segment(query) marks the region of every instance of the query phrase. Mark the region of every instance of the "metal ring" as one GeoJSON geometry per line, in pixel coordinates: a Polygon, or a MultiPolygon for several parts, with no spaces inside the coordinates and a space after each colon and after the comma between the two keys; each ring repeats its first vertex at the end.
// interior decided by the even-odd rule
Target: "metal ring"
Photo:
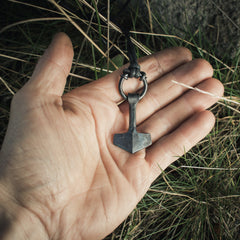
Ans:
{"type": "MultiPolygon", "coordinates": [[[[141,72],[141,76],[139,80],[140,81],[142,81],[144,85],[143,88],[142,92],[139,95],[139,100],[141,100],[145,95],[147,91],[148,87],[147,78],[146,79],[146,74],[145,72],[141,72]]],[[[122,97],[126,100],[127,100],[128,96],[124,93],[123,88],[123,84],[124,80],[128,80],[128,74],[122,74],[119,83],[119,91],[122,97]]]]}

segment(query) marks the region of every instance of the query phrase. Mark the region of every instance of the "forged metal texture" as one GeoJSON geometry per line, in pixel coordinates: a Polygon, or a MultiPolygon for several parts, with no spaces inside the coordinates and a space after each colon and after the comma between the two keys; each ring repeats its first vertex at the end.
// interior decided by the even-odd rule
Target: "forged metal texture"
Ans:
{"type": "Polygon", "coordinates": [[[113,141],[115,145],[121,148],[130,153],[134,153],[143,149],[151,145],[152,144],[151,139],[151,135],[147,133],[141,133],[137,132],[136,127],[136,107],[140,97],[139,94],[133,94],[129,93],[127,98],[129,103],[129,128],[127,132],[125,133],[114,134],[114,139],[113,141]]]}

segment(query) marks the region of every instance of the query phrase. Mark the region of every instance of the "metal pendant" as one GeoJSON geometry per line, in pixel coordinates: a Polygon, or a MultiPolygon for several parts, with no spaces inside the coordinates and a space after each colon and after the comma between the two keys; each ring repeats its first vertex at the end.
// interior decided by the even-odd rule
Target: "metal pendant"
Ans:
{"type": "Polygon", "coordinates": [[[138,93],[132,94],[130,93],[126,96],[124,92],[122,87],[123,83],[123,81],[128,79],[128,73],[129,69],[126,69],[121,77],[119,84],[119,90],[122,97],[128,101],[129,105],[129,127],[127,132],[125,133],[119,133],[114,135],[114,138],[113,143],[117,146],[121,148],[130,153],[134,153],[143,149],[151,145],[152,143],[151,139],[151,135],[148,133],[141,133],[137,132],[136,127],[136,108],[137,104],[143,97],[146,93],[147,89],[147,85],[146,74],[143,72],[141,72],[140,81],[143,81],[144,85],[144,86],[143,90],[141,94],[136,94],[138,93]]]}

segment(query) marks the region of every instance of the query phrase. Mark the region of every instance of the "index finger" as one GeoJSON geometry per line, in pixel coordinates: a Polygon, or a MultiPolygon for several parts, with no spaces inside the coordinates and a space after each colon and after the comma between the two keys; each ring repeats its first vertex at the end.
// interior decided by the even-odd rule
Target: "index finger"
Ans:
{"type": "MultiPolygon", "coordinates": [[[[167,49],[139,59],[139,64],[142,71],[146,72],[148,84],[158,79],[162,76],[176,68],[181,65],[187,62],[192,60],[191,52],[187,49],[182,47],[176,47],[167,49]]],[[[105,76],[105,77],[83,86],[82,91],[84,87],[85,88],[91,87],[91,91],[95,89],[103,94],[107,95],[111,100],[117,103],[124,99],[121,96],[118,89],[118,85],[123,69],[127,67],[127,64],[112,73],[105,76]]],[[[124,92],[128,93],[129,92],[135,92],[142,87],[141,81],[135,81],[130,79],[124,83],[124,92]]]]}

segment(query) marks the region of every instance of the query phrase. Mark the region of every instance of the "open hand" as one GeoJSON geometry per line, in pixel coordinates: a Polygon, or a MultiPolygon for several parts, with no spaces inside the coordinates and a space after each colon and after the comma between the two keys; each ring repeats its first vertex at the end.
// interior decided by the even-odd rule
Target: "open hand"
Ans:
{"type": "MultiPolygon", "coordinates": [[[[173,48],[139,59],[141,70],[146,72],[149,85],[148,94],[137,104],[137,123],[139,132],[146,132],[151,134],[153,145],[134,154],[127,153],[113,144],[113,134],[126,131],[128,127],[128,103],[123,102],[118,90],[118,83],[122,68],[98,80],[75,89],[69,93],[63,94],[64,89],[71,66],[73,55],[73,51],[70,39],[64,33],[57,34],[52,43],[38,63],[31,79],[14,97],[12,103],[9,127],[1,151],[1,179],[2,185],[8,186],[8,197],[23,210],[28,219],[37,219],[41,232],[34,238],[37,232],[23,233],[31,239],[82,239],[92,240],[101,239],[114,230],[128,215],[144,195],[151,184],[159,175],[164,170],[180,156],[190,149],[209,133],[214,124],[214,117],[212,113],[205,110],[215,103],[217,99],[207,95],[191,90],[172,82],[174,80],[212,93],[221,96],[223,92],[223,85],[217,80],[212,78],[213,70],[209,63],[200,59],[192,60],[189,50],[182,48],[173,48]]],[[[124,83],[124,92],[134,92],[143,86],[139,82],[130,79],[124,83]]]]}

